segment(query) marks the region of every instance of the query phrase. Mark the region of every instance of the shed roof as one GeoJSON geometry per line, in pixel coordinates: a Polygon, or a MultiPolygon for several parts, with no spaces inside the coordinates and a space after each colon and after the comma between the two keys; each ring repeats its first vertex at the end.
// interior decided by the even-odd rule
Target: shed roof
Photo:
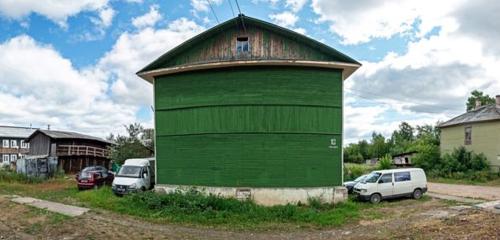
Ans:
{"type": "Polygon", "coordinates": [[[489,104],[491,105],[486,105],[470,111],[449,120],[443,123],[442,123],[437,127],[443,128],[453,126],[466,124],[479,122],[490,121],[500,121],[500,107],[495,104],[489,104]]]}
{"type": "MultiPolygon", "coordinates": [[[[138,75],[151,83],[154,76],[161,75],[172,72],[202,69],[217,67],[224,67],[225,65],[219,64],[202,67],[198,66],[194,68],[178,67],[171,67],[165,68],[161,65],[170,60],[199,43],[208,39],[232,27],[242,25],[254,25],[277,33],[318,50],[329,56],[337,60],[326,62],[320,66],[326,67],[343,69],[348,68],[348,72],[346,78],[362,65],[352,58],[325,44],[301,34],[274,24],[240,14],[239,16],[222,23],[211,28],[186,41],[162,55],[144,68],[137,72],[138,75]]],[[[256,60],[250,61],[231,61],[239,64],[256,65],[261,65],[265,64],[272,65],[286,64],[293,65],[316,66],[313,64],[321,61],[313,61],[287,60],[289,61],[264,60],[260,61],[256,60]]],[[[200,65],[209,65],[207,64],[197,64],[200,65]]]]}
{"type": "Polygon", "coordinates": [[[30,136],[33,132],[37,130],[38,129],[32,128],[23,127],[9,126],[0,126],[0,137],[20,138],[26,138],[30,136]]]}
{"type": "Polygon", "coordinates": [[[45,135],[53,139],[77,139],[90,140],[102,142],[107,144],[111,144],[113,143],[104,139],[92,136],[74,132],[61,131],[47,130],[38,130],[33,133],[27,138],[27,141],[30,141],[36,134],[40,133],[45,135]]]}

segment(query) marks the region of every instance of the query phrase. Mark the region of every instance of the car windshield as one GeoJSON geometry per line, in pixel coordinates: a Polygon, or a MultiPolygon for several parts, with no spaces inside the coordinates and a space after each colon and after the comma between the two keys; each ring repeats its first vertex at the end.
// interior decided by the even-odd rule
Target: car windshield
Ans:
{"type": "Polygon", "coordinates": [[[141,168],[140,166],[122,166],[117,176],[120,177],[125,177],[140,178],[140,174],[141,168]]]}
{"type": "Polygon", "coordinates": [[[373,172],[368,175],[361,181],[364,183],[374,183],[378,180],[381,175],[381,173],[379,172],[373,172]]]}
{"type": "Polygon", "coordinates": [[[367,175],[363,175],[359,177],[354,180],[355,182],[359,182],[363,180],[367,175]]]}

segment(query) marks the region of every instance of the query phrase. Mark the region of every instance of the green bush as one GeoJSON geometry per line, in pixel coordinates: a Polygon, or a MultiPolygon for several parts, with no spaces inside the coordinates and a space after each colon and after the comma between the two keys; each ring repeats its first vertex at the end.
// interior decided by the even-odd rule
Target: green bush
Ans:
{"type": "Polygon", "coordinates": [[[377,167],[379,170],[390,169],[392,168],[392,156],[388,154],[383,157],[379,159],[378,167],[377,167]]]}

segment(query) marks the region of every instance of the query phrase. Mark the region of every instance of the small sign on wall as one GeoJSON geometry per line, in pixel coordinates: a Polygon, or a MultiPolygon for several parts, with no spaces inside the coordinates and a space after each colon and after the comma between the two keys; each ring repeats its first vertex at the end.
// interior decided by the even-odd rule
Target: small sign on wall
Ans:
{"type": "Polygon", "coordinates": [[[333,139],[330,139],[330,143],[329,148],[333,149],[337,149],[338,147],[337,142],[335,138],[331,138],[333,139]]]}

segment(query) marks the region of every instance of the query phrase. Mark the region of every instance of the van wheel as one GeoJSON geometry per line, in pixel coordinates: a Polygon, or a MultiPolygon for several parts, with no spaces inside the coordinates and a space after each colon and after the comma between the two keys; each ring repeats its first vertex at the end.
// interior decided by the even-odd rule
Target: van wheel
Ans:
{"type": "Polygon", "coordinates": [[[143,187],[141,187],[141,191],[144,192],[146,191],[146,189],[143,185],[143,187]]]}
{"type": "Polygon", "coordinates": [[[370,202],[373,204],[378,204],[381,200],[381,195],[377,193],[375,193],[371,195],[370,198],[370,202]]]}
{"type": "Polygon", "coordinates": [[[416,199],[420,199],[422,196],[422,191],[419,189],[415,189],[412,195],[413,198],[416,199]]]}

